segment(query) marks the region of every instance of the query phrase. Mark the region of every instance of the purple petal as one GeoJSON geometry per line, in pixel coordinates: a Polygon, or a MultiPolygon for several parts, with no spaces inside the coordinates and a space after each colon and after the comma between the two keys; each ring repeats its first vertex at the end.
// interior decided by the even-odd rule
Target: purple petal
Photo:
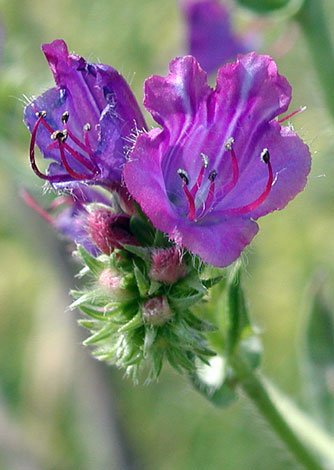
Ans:
{"type": "Polygon", "coordinates": [[[236,258],[257,232],[257,226],[252,220],[274,210],[283,208],[305,185],[310,168],[310,156],[307,146],[289,129],[279,125],[273,118],[287,109],[291,96],[291,90],[287,80],[279,75],[272,58],[251,53],[220,69],[215,90],[211,90],[204,81],[205,75],[193,58],[187,57],[172,61],[170,74],[165,78],[152,76],[146,83],[145,105],[163,127],[139,136],[124,169],[124,179],[129,191],[156,227],[167,233],[177,242],[216,266],[225,266],[236,258]],[[260,159],[263,149],[269,150],[271,166],[260,159]],[[225,144],[230,137],[234,138],[233,151],[225,144]],[[236,172],[233,154],[237,163],[236,172]],[[273,177],[269,176],[272,167],[273,177]]]}
{"type": "Polygon", "coordinates": [[[204,70],[210,73],[216,70],[222,65],[231,59],[235,59],[238,54],[247,52],[248,49],[245,42],[236,36],[233,32],[230,23],[230,16],[227,10],[222,4],[215,0],[188,0],[183,3],[183,10],[187,24],[188,36],[188,47],[189,53],[195,57],[199,62],[204,70]]]}

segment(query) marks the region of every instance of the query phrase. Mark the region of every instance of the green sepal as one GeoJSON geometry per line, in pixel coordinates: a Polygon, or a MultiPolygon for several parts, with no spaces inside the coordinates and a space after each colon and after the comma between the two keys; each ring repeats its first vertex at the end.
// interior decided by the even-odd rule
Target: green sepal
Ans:
{"type": "Polygon", "coordinates": [[[152,326],[149,326],[145,328],[145,334],[144,343],[143,354],[146,358],[149,352],[149,351],[152,347],[157,337],[157,328],[156,328],[152,326]]]}
{"type": "Polygon", "coordinates": [[[330,307],[329,302],[324,292],[325,285],[323,279],[318,276],[313,279],[307,298],[307,308],[305,317],[300,345],[300,362],[303,378],[303,390],[309,408],[329,432],[334,433],[334,396],[333,385],[331,379],[334,368],[334,310],[330,307]]]}
{"type": "Polygon", "coordinates": [[[87,345],[95,343],[104,339],[110,336],[111,332],[116,328],[113,324],[107,324],[107,325],[102,328],[102,329],[85,340],[83,342],[84,345],[87,345]]]}
{"type": "Polygon", "coordinates": [[[146,246],[152,246],[155,236],[155,230],[152,225],[149,223],[147,217],[142,214],[141,216],[137,215],[133,215],[130,220],[130,224],[129,224],[131,232],[141,245],[146,246]]]}
{"type": "Polygon", "coordinates": [[[278,10],[287,6],[290,2],[290,0],[237,0],[240,5],[247,8],[252,10],[258,13],[269,13],[273,11],[278,10]]]}
{"type": "Polygon", "coordinates": [[[233,389],[225,382],[217,388],[209,385],[200,380],[196,372],[189,374],[190,380],[194,389],[198,391],[202,395],[215,406],[222,408],[224,408],[236,401],[238,397],[236,391],[233,389]]]}
{"type": "Polygon", "coordinates": [[[90,307],[85,305],[81,305],[80,308],[81,311],[87,315],[95,319],[102,321],[108,321],[110,316],[110,315],[105,314],[98,311],[90,307]]]}
{"type": "MultiPolygon", "coordinates": [[[[226,280],[225,276],[221,275],[222,276],[219,276],[212,278],[201,280],[202,285],[207,289],[211,288],[215,285],[219,283],[224,279],[226,280]]],[[[222,288],[225,287],[225,283],[222,283],[221,286],[222,288]]]]}
{"type": "Polygon", "coordinates": [[[148,295],[150,296],[154,294],[159,290],[162,285],[160,282],[151,280],[150,286],[149,288],[148,295]]]}
{"type": "Polygon", "coordinates": [[[139,293],[141,297],[145,297],[149,294],[148,293],[150,287],[150,283],[149,281],[144,275],[137,265],[133,259],[133,268],[137,285],[139,293]]]}
{"type": "Polygon", "coordinates": [[[143,320],[141,312],[139,311],[133,318],[117,330],[118,333],[122,333],[130,331],[139,327],[143,325],[143,320]]]}
{"type": "Polygon", "coordinates": [[[146,264],[150,264],[151,262],[151,250],[148,248],[125,244],[124,247],[126,250],[134,254],[143,260],[146,264]]]}
{"type": "Polygon", "coordinates": [[[191,296],[177,298],[170,295],[168,297],[168,302],[172,309],[174,309],[182,313],[182,312],[190,307],[195,304],[202,299],[203,295],[202,293],[197,293],[199,294],[189,295],[191,296]]]}
{"type": "Polygon", "coordinates": [[[94,330],[99,329],[99,325],[96,321],[92,320],[83,319],[79,319],[78,322],[79,324],[85,328],[90,330],[94,330]]]}
{"type": "Polygon", "coordinates": [[[78,250],[73,253],[79,255],[85,264],[93,274],[97,277],[99,276],[101,272],[105,267],[105,265],[86,251],[82,245],[78,245],[76,249],[78,250]]]}
{"type": "Polygon", "coordinates": [[[72,290],[70,293],[76,300],[68,307],[72,310],[79,307],[84,304],[88,304],[93,305],[96,307],[103,307],[109,302],[110,298],[106,295],[101,294],[101,292],[95,290],[84,293],[77,291],[72,290]]]}

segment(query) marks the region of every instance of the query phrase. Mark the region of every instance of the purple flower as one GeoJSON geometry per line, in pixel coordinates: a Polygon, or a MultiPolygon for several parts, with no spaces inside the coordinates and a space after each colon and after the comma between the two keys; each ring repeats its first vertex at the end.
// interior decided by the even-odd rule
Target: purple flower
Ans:
{"type": "Polygon", "coordinates": [[[49,44],[44,44],[42,48],[54,77],[57,86],[49,90],[34,100],[25,108],[24,119],[32,135],[30,149],[30,159],[32,168],[39,177],[52,183],[56,188],[76,186],[80,182],[99,184],[109,187],[120,182],[122,169],[125,159],[129,137],[139,129],[145,128],[145,122],[137,103],[126,81],[116,70],[106,65],[88,63],[81,57],[69,54],[65,41],[56,40],[49,44]],[[39,147],[44,157],[53,161],[48,168],[47,174],[42,173],[38,168],[35,159],[35,143],[39,147]]]}
{"type": "Polygon", "coordinates": [[[237,54],[246,52],[249,50],[244,42],[233,33],[230,23],[230,16],[226,8],[216,0],[187,0],[182,4],[188,31],[188,45],[189,54],[193,55],[199,62],[202,68],[209,73],[216,70],[223,64],[232,59],[236,58],[237,54]]]}
{"type": "Polygon", "coordinates": [[[291,89],[286,79],[278,74],[276,65],[270,57],[252,53],[239,57],[235,63],[226,65],[218,71],[216,88],[212,90],[207,84],[206,74],[192,56],[174,59],[170,65],[170,72],[167,77],[153,76],[146,81],[144,105],[161,126],[139,136],[124,169],[124,179],[128,190],[157,228],[166,233],[179,245],[200,256],[205,261],[215,266],[224,267],[233,262],[259,230],[255,220],[272,211],[281,209],[304,188],[310,168],[310,156],[308,148],[289,127],[284,127],[273,118],[287,110],[291,97],[291,89]]]}

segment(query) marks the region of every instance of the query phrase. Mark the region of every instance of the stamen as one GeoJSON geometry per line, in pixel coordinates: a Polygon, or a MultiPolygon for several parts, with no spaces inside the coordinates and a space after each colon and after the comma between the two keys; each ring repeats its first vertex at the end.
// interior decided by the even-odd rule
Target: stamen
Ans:
{"type": "Polygon", "coordinates": [[[63,124],[67,123],[67,122],[69,118],[69,113],[70,112],[66,111],[62,114],[61,120],[63,124]]]}
{"type": "Polygon", "coordinates": [[[268,196],[270,192],[273,182],[273,174],[272,167],[270,161],[270,157],[268,149],[265,148],[261,153],[261,160],[267,165],[268,169],[268,178],[266,186],[264,190],[260,196],[252,202],[242,207],[229,209],[225,211],[226,215],[240,215],[245,214],[254,210],[262,204],[268,196]]]}
{"type": "MultiPolygon", "coordinates": [[[[44,118],[47,112],[43,111],[39,113],[38,118],[35,123],[31,136],[30,149],[30,163],[33,170],[38,177],[42,179],[46,180],[50,182],[58,182],[65,181],[68,179],[66,175],[59,174],[50,176],[43,173],[39,170],[36,164],[35,155],[34,151],[36,142],[37,131],[41,123],[43,124],[45,123],[44,118]]],[[[47,125],[51,130],[53,132],[52,128],[47,124],[47,125]]]]}
{"type": "Polygon", "coordinates": [[[223,188],[222,193],[224,197],[234,188],[238,181],[239,177],[239,171],[238,162],[233,148],[234,140],[234,139],[235,138],[231,137],[226,141],[225,146],[226,150],[230,151],[231,153],[232,169],[232,176],[231,180],[227,183],[225,187],[223,188]]]}
{"type": "Polygon", "coordinates": [[[45,174],[40,172],[40,171],[37,167],[35,159],[35,152],[34,152],[36,140],[37,131],[43,119],[46,115],[46,114],[45,110],[44,112],[40,112],[38,118],[35,123],[33,130],[32,130],[30,146],[30,163],[31,167],[37,176],[41,178],[42,179],[50,181],[50,177],[49,176],[45,174]]]}
{"type": "Polygon", "coordinates": [[[182,188],[187,199],[188,200],[189,210],[188,216],[189,220],[193,221],[195,218],[196,213],[195,202],[194,198],[189,190],[187,186],[189,183],[189,177],[186,171],[178,168],[177,172],[180,177],[181,177],[182,181],[182,188]]]}
{"type": "Polygon", "coordinates": [[[209,160],[207,155],[203,153],[200,154],[203,164],[197,179],[194,185],[191,189],[190,192],[193,198],[194,198],[201,185],[204,175],[205,170],[207,169],[209,164],[209,160]]]}
{"type": "Polygon", "coordinates": [[[205,210],[208,210],[212,204],[214,196],[215,188],[215,181],[217,174],[218,174],[216,170],[212,170],[209,174],[208,179],[210,180],[210,184],[207,196],[205,203],[205,210]]]}
{"type": "Polygon", "coordinates": [[[304,106],[302,107],[301,107],[297,110],[282,118],[277,121],[279,123],[281,123],[287,120],[295,115],[300,113],[306,110],[307,108],[308,107],[304,106]]]}
{"type": "Polygon", "coordinates": [[[50,137],[53,140],[61,140],[61,142],[65,142],[65,139],[66,141],[68,135],[66,130],[60,131],[62,130],[57,130],[53,132],[50,137]]]}
{"type": "Polygon", "coordinates": [[[88,150],[88,153],[91,154],[93,153],[93,151],[90,144],[89,139],[89,138],[88,134],[91,129],[91,127],[90,123],[86,123],[83,128],[84,134],[83,132],[84,137],[84,141],[86,146],[88,150]]]}

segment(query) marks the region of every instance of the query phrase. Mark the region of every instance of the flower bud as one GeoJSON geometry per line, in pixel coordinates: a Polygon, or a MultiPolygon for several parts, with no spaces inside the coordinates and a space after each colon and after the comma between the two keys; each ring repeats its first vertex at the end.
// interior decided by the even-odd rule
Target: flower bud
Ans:
{"type": "Polygon", "coordinates": [[[170,308],[167,301],[166,297],[162,296],[158,296],[153,298],[149,300],[143,305],[142,309],[142,313],[145,323],[156,326],[161,326],[171,319],[173,316],[173,312],[170,308]]]}
{"type": "Polygon", "coordinates": [[[122,248],[122,244],[127,244],[138,245],[136,239],[131,235],[129,225],[130,218],[126,215],[122,214],[115,214],[107,209],[97,209],[89,214],[87,218],[88,232],[92,240],[99,249],[104,253],[108,255],[112,252],[114,248],[122,248]]]}
{"type": "Polygon", "coordinates": [[[111,268],[105,268],[101,273],[99,277],[99,283],[103,290],[110,295],[113,300],[117,300],[121,301],[123,300],[127,300],[131,297],[131,293],[123,286],[122,278],[117,271],[111,268]]]}
{"type": "Polygon", "coordinates": [[[149,274],[151,279],[155,281],[162,282],[168,284],[172,284],[176,282],[187,274],[187,268],[184,262],[183,262],[180,250],[176,247],[171,247],[167,249],[157,249],[153,251],[152,256],[152,261],[151,268],[149,274]]]}

